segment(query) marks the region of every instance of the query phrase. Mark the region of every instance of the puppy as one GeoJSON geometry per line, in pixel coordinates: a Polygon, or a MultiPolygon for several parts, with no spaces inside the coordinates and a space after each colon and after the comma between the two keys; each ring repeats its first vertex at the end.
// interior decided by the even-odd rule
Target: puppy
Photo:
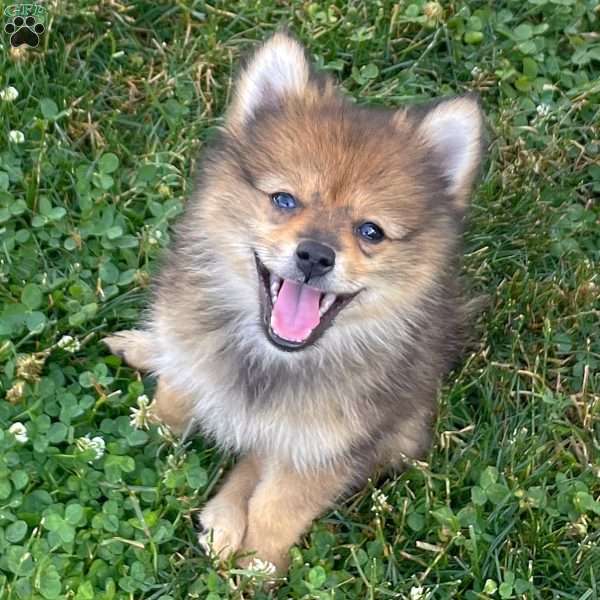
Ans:
{"type": "Polygon", "coordinates": [[[156,281],[149,311],[139,330],[120,332],[105,341],[132,366],[158,376],[155,409],[160,418],[180,432],[193,422],[220,446],[240,456],[237,464],[215,497],[204,507],[200,519],[216,553],[252,553],[284,570],[289,549],[318,515],[378,468],[401,466],[404,457],[420,458],[429,448],[439,384],[463,349],[468,311],[459,286],[462,225],[481,157],[483,120],[478,101],[470,95],[443,99],[426,106],[396,109],[370,108],[349,102],[326,75],[314,73],[300,44],[286,33],[276,33],[257,50],[240,73],[220,136],[206,149],[201,174],[156,281]]]}

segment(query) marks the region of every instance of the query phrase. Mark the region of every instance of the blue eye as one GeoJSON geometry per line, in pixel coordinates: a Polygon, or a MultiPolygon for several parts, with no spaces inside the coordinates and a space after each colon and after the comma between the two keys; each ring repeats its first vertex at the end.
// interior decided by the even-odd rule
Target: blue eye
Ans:
{"type": "Polygon", "coordinates": [[[274,205],[278,208],[284,210],[292,210],[298,207],[298,203],[294,196],[288,193],[284,192],[277,192],[271,195],[271,199],[274,205]]]}
{"type": "Polygon", "coordinates": [[[370,242],[376,243],[381,241],[384,237],[384,233],[382,229],[377,225],[371,222],[366,222],[359,225],[356,229],[357,233],[364,239],[370,242]]]}

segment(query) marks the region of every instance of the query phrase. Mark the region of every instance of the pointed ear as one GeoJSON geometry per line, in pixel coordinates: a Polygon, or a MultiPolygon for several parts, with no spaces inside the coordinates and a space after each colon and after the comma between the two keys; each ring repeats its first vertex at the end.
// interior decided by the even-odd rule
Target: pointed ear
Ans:
{"type": "Polygon", "coordinates": [[[477,99],[473,94],[440,101],[427,111],[418,126],[418,134],[432,150],[436,160],[441,166],[447,182],[447,191],[462,209],[466,206],[473,182],[478,171],[483,149],[483,116],[477,99]]]}
{"type": "Polygon", "coordinates": [[[236,87],[233,101],[229,109],[227,122],[230,127],[237,129],[247,122],[262,108],[277,108],[287,96],[302,94],[309,83],[310,70],[303,46],[289,35],[283,32],[277,32],[272,36],[256,51],[240,74],[236,87]]]}

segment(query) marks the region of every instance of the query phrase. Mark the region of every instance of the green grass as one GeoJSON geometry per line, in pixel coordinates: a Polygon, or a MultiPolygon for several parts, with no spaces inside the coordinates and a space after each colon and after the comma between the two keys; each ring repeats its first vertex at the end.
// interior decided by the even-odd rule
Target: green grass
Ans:
{"type": "Polygon", "coordinates": [[[436,20],[433,2],[332,2],[326,5],[270,0],[243,2],[81,0],[49,3],[48,30],[39,49],[9,53],[6,35],[0,57],[0,90],[13,85],[20,93],[15,101],[0,100],[0,385],[7,400],[0,400],[0,599],[56,598],[97,599],[263,598],[324,599],[556,598],[590,600],[600,597],[600,218],[597,202],[600,192],[600,12],[598,0],[448,1],[436,20]],[[227,103],[234,66],[241,52],[283,23],[304,39],[318,64],[334,72],[349,93],[367,102],[392,106],[445,94],[479,90],[489,122],[490,152],[473,205],[467,235],[466,269],[474,291],[489,293],[490,303],[479,323],[482,340],[444,387],[435,444],[427,462],[370,487],[320,519],[292,553],[292,568],[276,590],[261,589],[260,578],[219,567],[198,551],[191,516],[211,493],[229,462],[199,438],[182,448],[160,431],[132,429],[129,414],[141,394],[151,396],[153,383],[124,366],[98,342],[104,334],[134,324],[145,302],[148,279],[189,191],[198,154],[227,103]],[[102,437],[107,448],[100,459],[85,438],[102,437]],[[18,422],[25,426],[28,440],[20,442],[8,429],[18,422]]]}

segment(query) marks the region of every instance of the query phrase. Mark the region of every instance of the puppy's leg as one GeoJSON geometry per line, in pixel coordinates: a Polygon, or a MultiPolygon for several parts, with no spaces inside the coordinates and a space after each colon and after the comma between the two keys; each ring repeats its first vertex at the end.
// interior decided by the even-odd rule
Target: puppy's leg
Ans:
{"type": "Polygon", "coordinates": [[[256,459],[252,456],[247,456],[239,461],[235,466],[217,495],[208,502],[202,511],[199,518],[204,530],[199,537],[200,544],[206,549],[211,550],[223,558],[227,557],[239,549],[246,531],[247,519],[248,501],[257,484],[259,473],[256,459]]]}
{"type": "MultiPolygon", "coordinates": [[[[244,551],[251,553],[256,551],[256,557],[274,564],[279,572],[287,569],[289,548],[298,541],[303,532],[311,525],[312,521],[333,504],[336,499],[346,491],[352,482],[352,477],[348,468],[342,467],[323,470],[306,474],[299,473],[289,466],[274,462],[263,466],[260,482],[250,499],[248,507],[248,523],[243,545],[244,551]]],[[[253,561],[251,556],[245,559],[246,563],[253,561]]]]}
{"type": "MultiPolygon", "coordinates": [[[[189,395],[179,392],[175,386],[167,384],[161,376],[158,381],[152,405],[152,413],[160,420],[165,423],[177,434],[183,433],[190,427],[193,416],[193,400],[189,395]]],[[[137,370],[146,371],[151,370],[151,358],[156,352],[151,333],[140,330],[124,330],[107,337],[102,340],[109,348],[112,353],[124,359],[126,363],[137,370]]]]}
{"type": "Polygon", "coordinates": [[[156,352],[151,334],[141,330],[124,330],[106,337],[101,340],[109,347],[111,353],[123,358],[127,364],[135,369],[146,371],[151,369],[150,358],[156,352]]]}
{"type": "Polygon", "coordinates": [[[160,377],[158,381],[152,404],[151,403],[152,414],[168,426],[175,434],[182,434],[191,430],[192,427],[194,402],[191,396],[180,392],[165,382],[164,378],[160,377]]]}

